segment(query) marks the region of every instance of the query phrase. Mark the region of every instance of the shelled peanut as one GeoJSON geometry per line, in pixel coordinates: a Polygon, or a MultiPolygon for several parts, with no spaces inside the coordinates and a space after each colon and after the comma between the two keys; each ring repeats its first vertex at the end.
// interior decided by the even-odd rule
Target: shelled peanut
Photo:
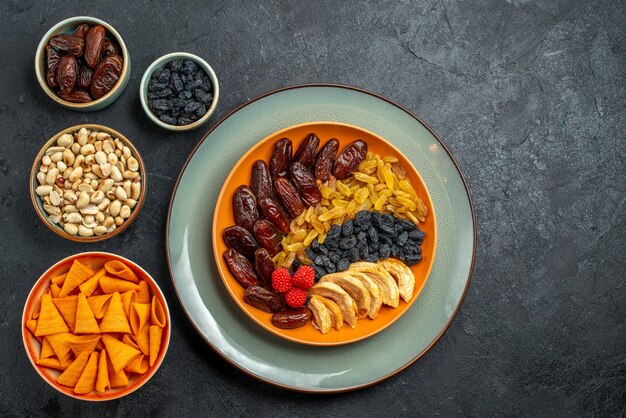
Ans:
{"type": "Polygon", "coordinates": [[[122,225],[129,218],[141,195],[142,185],[139,163],[129,147],[118,138],[114,138],[106,132],[90,131],[82,127],[77,133],[60,135],[55,144],[45,151],[40,163],[35,193],[42,198],[43,208],[51,222],[59,225],[69,234],[84,237],[99,236],[111,232],[122,225]]]}

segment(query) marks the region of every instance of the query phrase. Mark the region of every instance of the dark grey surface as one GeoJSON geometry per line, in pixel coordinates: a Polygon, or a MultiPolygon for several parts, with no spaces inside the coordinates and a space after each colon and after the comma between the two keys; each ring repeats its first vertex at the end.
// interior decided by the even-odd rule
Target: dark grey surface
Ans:
{"type": "Polygon", "coordinates": [[[626,3],[619,0],[507,0],[388,2],[175,2],[83,2],[16,0],[1,2],[0,153],[1,288],[0,305],[0,415],[244,415],[470,415],[624,415],[626,402],[626,204],[626,3]],[[425,357],[404,372],[372,388],[342,395],[316,396],[292,393],[262,384],[227,365],[194,333],[175,296],[167,269],[164,250],[165,220],[173,184],[190,151],[210,126],[234,107],[268,90],[304,82],[334,82],[358,86],[384,95],[417,113],[441,136],[458,160],[472,189],[478,224],[478,251],[473,282],[462,310],[447,333],[425,357]],[[41,380],[27,360],[20,338],[20,321],[24,300],[37,277],[58,259],[85,250],[107,250],[134,259],[157,279],[170,302],[173,328],[170,350],[160,370],[146,386],[124,399],[100,404],[81,403],[56,392],[41,380]],[[149,193],[140,217],[126,232],[108,241],[89,245],[74,244],[54,235],[37,219],[29,201],[27,179],[34,156],[46,139],[65,127],[89,121],[111,126],[133,139],[148,167],[149,193]],[[33,71],[34,52],[41,36],[57,21],[83,13],[107,20],[122,34],[132,57],[132,77],[122,97],[108,109],[83,115],[60,108],[41,92],[33,71]],[[211,64],[220,78],[222,93],[218,111],[206,127],[186,134],[171,134],[154,126],[142,112],[137,93],[142,72],[158,55],[181,50],[197,53],[211,64]]]}

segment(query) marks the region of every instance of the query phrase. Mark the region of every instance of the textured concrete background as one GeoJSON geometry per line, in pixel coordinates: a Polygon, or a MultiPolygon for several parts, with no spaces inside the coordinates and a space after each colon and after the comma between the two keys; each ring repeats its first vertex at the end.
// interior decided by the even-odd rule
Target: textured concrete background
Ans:
{"type": "Polygon", "coordinates": [[[3,58],[0,76],[0,254],[0,415],[217,415],[443,415],[624,415],[626,402],[626,140],[626,3],[619,0],[505,0],[390,2],[280,2],[126,1],[114,6],[99,2],[12,0],[0,4],[0,53],[3,58]],[[478,223],[478,251],[473,283],[460,314],[440,342],[419,362],[386,382],[358,392],[331,396],[294,394],[262,384],[227,365],[194,333],[175,297],[164,257],[165,218],[170,195],[179,169],[205,130],[232,108],[268,90],[304,82],[335,82],[358,86],[385,95],[419,114],[447,143],[463,168],[473,193],[478,223]],[[83,250],[105,250],[127,256],[146,268],[160,282],[172,307],[173,332],[170,350],[161,369],[145,387],[124,399],[97,405],[79,402],[56,393],[39,378],[28,361],[20,341],[20,318],[25,298],[37,277],[58,259],[83,250]],[[140,217],[128,231],[110,241],[89,245],[74,244],[54,235],[36,218],[28,197],[27,176],[35,154],[46,139],[65,127],[86,122],[102,123],[119,130],[134,140],[148,166],[150,190],[140,217]],[[59,108],[39,90],[33,70],[33,55],[41,36],[59,20],[82,13],[99,17],[114,25],[124,38],[132,56],[133,73],[125,93],[111,108],[83,115],[59,108]],[[142,72],[157,56],[180,49],[201,55],[216,69],[223,93],[217,112],[206,128],[177,136],[156,128],[142,112],[137,93],[142,72]]]}

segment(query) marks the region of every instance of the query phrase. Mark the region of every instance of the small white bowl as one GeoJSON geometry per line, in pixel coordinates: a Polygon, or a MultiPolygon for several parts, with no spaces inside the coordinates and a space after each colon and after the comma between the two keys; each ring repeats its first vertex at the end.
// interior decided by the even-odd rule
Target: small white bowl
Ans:
{"type": "Polygon", "coordinates": [[[184,52],[174,52],[163,56],[154,61],[147,69],[142,76],[140,87],[140,96],[141,104],[145,112],[152,121],[163,128],[174,131],[185,131],[194,129],[206,123],[214,112],[218,103],[219,95],[219,86],[217,77],[211,66],[204,60],[196,55],[184,52]],[[174,125],[168,124],[162,121],[152,112],[148,106],[148,85],[153,72],[158,68],[165,66],[167,63],[177,59],[186,59],[194,61],[197,64],[206,72],[211,81],[213,89],[213,100],[205,115],[196,121],[188,125],[174,125]]]}

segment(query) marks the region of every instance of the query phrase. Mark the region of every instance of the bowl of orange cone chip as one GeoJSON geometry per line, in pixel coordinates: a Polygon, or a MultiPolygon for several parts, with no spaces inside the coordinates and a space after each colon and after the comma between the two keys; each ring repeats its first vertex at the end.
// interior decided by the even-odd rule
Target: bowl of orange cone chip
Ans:
{"type": "Polygon", "coordinates": [[[162,362],[167,350],[171,331],[169,310],[162,292],[152,277],[135,263],[117,255],[101,252],[88,252],[74,255],[60,261],[48,269],[38,280],[28,296],[22,317],[22,335],[27,354],[35,369],[46,382],[59,391],[74,398],[91,401],[104,401],[122,397],[138,389],[152,377],[162,362]]]}

